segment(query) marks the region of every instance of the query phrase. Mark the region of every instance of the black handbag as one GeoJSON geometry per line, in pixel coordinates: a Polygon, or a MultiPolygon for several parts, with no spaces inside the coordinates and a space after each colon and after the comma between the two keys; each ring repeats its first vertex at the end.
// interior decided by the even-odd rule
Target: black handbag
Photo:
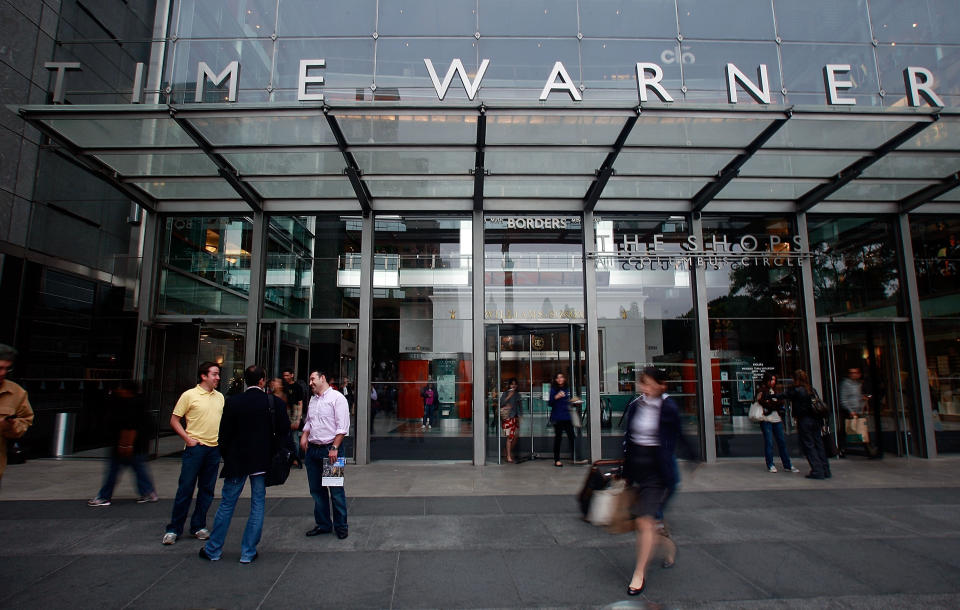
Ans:
{"type": "MultiPolygon", "coordinates": [[[[291,437],[288,429],[283,436],[273,435],[274,452],[268,469],[265,475],[265,486],[275,486],[284,484],[289,475],[294,455],[290,445],[293,443],[285,442],[291,437]]],[[[276,422],[274,410],[274,396],[268,395],[269,410],[271,423],[276,431],[276,422]]]]}

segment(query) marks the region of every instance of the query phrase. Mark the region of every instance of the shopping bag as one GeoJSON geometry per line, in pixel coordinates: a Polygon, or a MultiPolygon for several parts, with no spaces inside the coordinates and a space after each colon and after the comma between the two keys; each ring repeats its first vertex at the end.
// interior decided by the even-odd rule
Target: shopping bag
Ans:
{"type": "Polygon", "coordinates": [[[618,480],[612,483],[609,487],[594,492],[591,497],[589,509],[587,516],[587,521],[596,526],[607,526],[612,522],[616,507],[617,499],[623,492],[626,486],[624,481],[618,480]]]}
{"type": "Polygon", "coordinates": [[[620,478],[623,462],[623,460],[616,460],[608,459],[597,461],[593,464],[588,473],[581,490],[577,496],[577,500],[581,509],[583,519],[586,520],[593,494],[599,490],[605,489],[615,480],[620,478]]]}
{"type": "Polygon", "coordinates": [[[870,442],[869,432],[866,419],[862,418],[854,418],[845,420],[845,430],[847,443],[857,444],[859,443],[866,444],[870,442]]]}
{"type": "Polygon", "coordinates": [[[750,407],[748,414],[749,420],[753,422],[758,423],[766,421],[762,405],[758,402],[754,402],[750,407]]]}
{"type": "Polygon", "coordinates": [[[630,511],[633,504],[635,496],[635,488],[628,485],[616,496],[613,513],[610,522],[606,527],[607,532],[613,534],[627,533],[635,530],[635,519],[630,511]]]}

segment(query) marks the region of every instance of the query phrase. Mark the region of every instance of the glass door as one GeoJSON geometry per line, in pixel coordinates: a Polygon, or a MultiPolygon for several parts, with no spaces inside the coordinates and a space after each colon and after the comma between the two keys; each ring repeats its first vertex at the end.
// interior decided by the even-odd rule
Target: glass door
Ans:
{"type": "Polygon", "coordinates": [[[514,379],[517,383],[520,415],[513,452],[514,459],[519,462],[539,458],[553,458],[554,429],[549,421],[550,407],[548,403],[550,385],[557,373],[563,373],[567,378],[572,394],[578,399],[577,414],[583,426],[575,428],[576,441],[572,456],[567,438],[562,439],[561,456],[566,459],[583,460],[589,457],[589,447],[585,438],[588,419],[586,361],[583,324],[529,325],[501,324],[488,326],[486,336],[487,380],[485,428],[487,436],[487,457],[500,463],[506,459],[506,443],[509,432],[504,429],[499,410],[500,398],[514,379]]]}
{"type": "Polygon", "coordinates": [[[882,457],[886,452],[901,456],[917,455],[919,451],[916,429],[916,399],[915,382],[911,374],[906,325],[898,322],[842,323],[820,324],[819,332],[824,391],[833,410],[833,432],[839,446],[846,456],[882,457]]]}

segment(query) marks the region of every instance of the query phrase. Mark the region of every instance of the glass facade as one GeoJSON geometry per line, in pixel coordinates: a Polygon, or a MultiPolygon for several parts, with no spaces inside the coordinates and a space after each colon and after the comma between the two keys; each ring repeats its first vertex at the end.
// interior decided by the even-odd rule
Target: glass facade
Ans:
{"type": "Polygon", "coordinates": [[[849,450],[914,456],[959,450],[957,296],[958,168],[960,18],[950,2],[741,0],[361,1],[336,6],[305,0],[128,2],[115,13],[71,1],[61,3],[58,27],[36,25],[50,49],[10,73],[3,95],[33,74],[14,104],[42,104],[0,120],[18,138],[0,140],[0,179],[0,287],[15,298],[0,303],[0,339],[22,350],[17,376],[42,406],[33,451],[46,453],[56,413],[74,414],[74,453],[103,448],[99,408],[103,392],[120,379],[143,379],[157,423],[156,453],[176,451],[167,422],[178,393],[193,385],[196,364],[207,359],[223,364],[221,391],[235,393],[244,366],[257,359],[274,375],[288,368],[300,379],[323,369],[348,396],[353,420],[347,455],[365,460],[501,461],[506,445],[497,400],[511,378],[521,393],[517,457],[550,455],[553,441],[546,394],[557,371],[569,377],[580,424],[565,459],[615,457],[638,371],[649,363],[666,368],[683,416],[684,433],[705,459],[761,455],[760,430],[746,418],[760,375],[771,370],[788,386],[796,369],[808,370],[834,409],[830,419],[841,446],[847,434],[839,389],[852,368],[861,369],[871,443],[849,450]],[[915,106],[903,79],[907,66],[929,70],[931,89],[915,106]],[[649,87],[650,102],[638,102],[637,61],[657,65],[646,72],[676,103],[649,87]],[[41,61],[79,61],[83,69],[62,72],[37,70],[41,61]],[[830,103],[828,64],[844,101],[830,103]],[[324,83],[303,84],[300,60],[316,60],[306,75],[324,83]],[[324,101],[299,102],[301,84],[324,101]],[[731,87],[725,70],[732,62],[742,73],[731,87]],[[58,148],[37,145],[35,127],[58,148]],[[154,35],[157,16],[167,25],[166,35],[154,35]]]}

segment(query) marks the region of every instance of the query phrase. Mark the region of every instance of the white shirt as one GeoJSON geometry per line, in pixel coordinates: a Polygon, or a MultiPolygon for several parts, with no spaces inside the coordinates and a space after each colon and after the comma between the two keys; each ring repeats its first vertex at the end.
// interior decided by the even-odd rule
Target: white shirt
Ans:
{"type": "Polygon", "coordinates": [[[304,433],[308,435],[308,443],[325,445],[332,443],[337,435],[342,434],[346,437],[349,433],[350,422],[349,407],[346,399],[339,391],[329,388],[320,395],[313,395],[310,399],[304,429],[304,433]]]}
{"type": "Polygon", "coordinates": [[[666,395],[657,398],[642,396],[630,422],[630,440],[635,444],[643,446],[660,446],[659,431],[659,424],[661,407],[663,399],[666,395]]]}

